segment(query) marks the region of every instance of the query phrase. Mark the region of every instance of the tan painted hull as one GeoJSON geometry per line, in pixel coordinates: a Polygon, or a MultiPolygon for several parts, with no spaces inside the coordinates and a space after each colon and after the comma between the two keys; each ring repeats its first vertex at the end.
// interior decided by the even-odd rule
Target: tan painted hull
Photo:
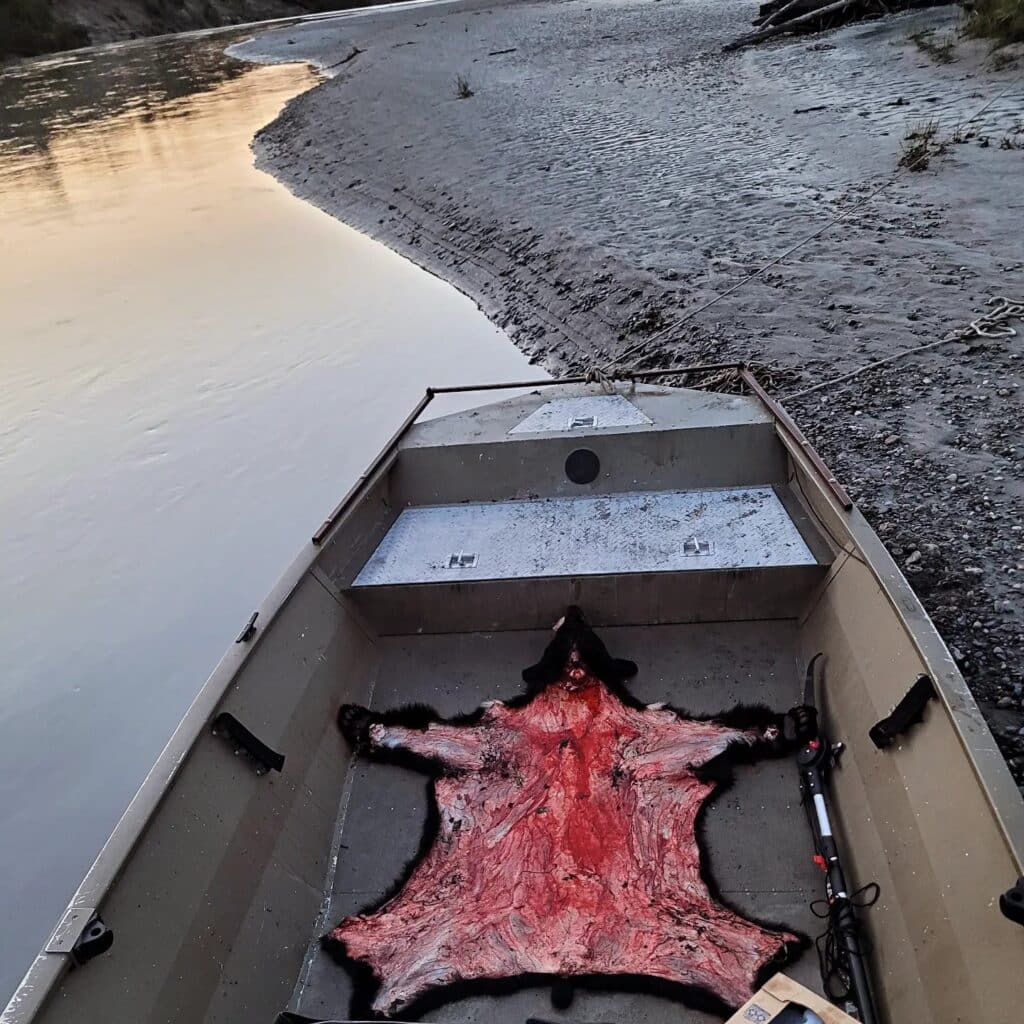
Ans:
{"type": "MultiPolygon", "coordinates": [[[[372,783],[352,761],[332,722],[342,700],[381,706],[415,696],[449,711],[468,710],[487,697],[514,693],[517,672],[543,644],[543,631],[569,602],[580,603],[614,652],[638,660],[648,693],[712,708],[734,696],[766,696],[782,708],[797,701],[802,666],[819,650],[826,654],[826,711],[831,730],[848,748],[833,785],[843,844],[855,883],[877,880],[883,897],[864,918],[874,946],[873,978],[884,1021],[920,1024],[1017,1020],[1024,1001],[1024,929],[1000,916],[997,897],[1024,872],[1024,803],[955,664],[897,567],[856,509],[846,509],[804,448],[758,399],[661,388],[620,389],[650,424],[511,435],[509,429],[556,394],[601,395],[601,388],[580,385],[522,397],[411,427],[379,461],[261,605],[253,639],[232,646],[209,679],[73,899],[67,920],[82,922],[95,909],[115,932],[113,949],[72,972],[68,949],[78,926],[57,930],[0,1019],[5,1024],[69,1021],[196,1022],[271,1021],[286,1008],[312,1019],[345,1019],[345,979],[320,963],[314,939],[331,919],[367,903],[386,888],[422,827],[422,783],[397,771],[372,783]],[[814,554],[814,564],[792,571],[747,567],[701,571],[588,573],[416,584],[361,592],[351,584],[404,508],[531,499],[582,493],[563,473],[565,456],[582,445],[600,455],[601,472],[586,494],[767,486],[779,497],[814,554]],[[880,752],[866,735],[922,673],[932,676],[941,697],[904,741],[880,752]],[[226,711],[286,759],[283,771],[260,774],[209,726],[226,711]]],[[[803,860],[812,853],[790,765],[740,778],[736,806],[720,810],[731,829],[710,834],[712,866],[762,916],[796,913],[815,883],[803,860]]],[[[640,996],[594,996],[585,1019],[705,1020],[698,1012],[640,996]]],[[[542,992],[450,1004],[431,1016],[446,1021],[544,1015],[542,992]]],[[[801,980],[813,985],[817,966],[806,956],[801,980]]]]}

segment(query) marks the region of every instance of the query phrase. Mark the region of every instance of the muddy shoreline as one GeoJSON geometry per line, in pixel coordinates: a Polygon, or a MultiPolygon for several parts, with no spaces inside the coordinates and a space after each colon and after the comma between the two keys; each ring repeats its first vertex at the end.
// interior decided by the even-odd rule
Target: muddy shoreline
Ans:
{"type": "MultiPolygon", "coordinates": [[[[937,64],[907,37],[922,27],[951,32],[960,12],[945,7],[725,56],[720,47],[747,28],[756,5],[686,0],[493,4],[473,1],[289,29],[261,36],[243,50],[251,59],[314,59],[335,77],[293,102],[254,142],[258,163],[300,195],[464,290],[536,362],[553,372],[625,363],[650,366],[738,358],[756,361],[780,397],[876,359],[934,340],[970,321],[993,295],[1024,297],[1024,85],[1015,66],[996,70],[982,44],[960,41],[952,64],[937,64]],[[936,119],[949,150],[921,173],[910,174],[781,264],[674,330],[673,322],[869,194],[894,170],[907,128],[936,119]],[[474,95],[457,98],[455,76],[465,76],[474,95]],[[967,128],[963,123],[1003,89],[1005,93],[967,128]]],[[[1018,782],[1024,782],[1023,437],[1021,436],[1023,330],[1017,336],[946,345],[787,404],[886,542],[939,627],[990,721],[1018,782]]]]}

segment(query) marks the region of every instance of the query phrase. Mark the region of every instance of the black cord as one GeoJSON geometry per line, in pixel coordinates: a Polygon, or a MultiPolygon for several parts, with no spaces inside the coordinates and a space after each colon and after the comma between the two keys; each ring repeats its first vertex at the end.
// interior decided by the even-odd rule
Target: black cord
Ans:
{"type": "Polygon", "coordinates": [[[845,940],[850,935],[856,935],[861,959],[866,958],[870,952],[868,937],[860,931],[853,915],[849,916],[846,925],[841,919],[841,913],[847,904],[855,911],[869,908],[876,903],[880,895],[880,888],[877,882],[869,882],[843,899],[822,899],[813,901],[810,905],[811,912],[820,919],[827,921],[825,929],[815,940],[825,995],[834,1002],[848,1001],[852,994],[851,981],[846,968],[849,953],[845,940]],[[836,981],[843,986],[838,992],[835,987],[836,981]]]}
{"type": "Polygon", "coordinates": [[[790,475],[787,482],[795,482],[803,498],[808,511],[815,521],[828,536],[839,553],[843,552],[866,567],[870,568],[864,558],[860,556],[856,550],[851,551],[843,544],[839,540],[825,522],[823,517],[817,512],[805,490],[800,476],[800,472],[791,457],[790,462],[790,475]]]}

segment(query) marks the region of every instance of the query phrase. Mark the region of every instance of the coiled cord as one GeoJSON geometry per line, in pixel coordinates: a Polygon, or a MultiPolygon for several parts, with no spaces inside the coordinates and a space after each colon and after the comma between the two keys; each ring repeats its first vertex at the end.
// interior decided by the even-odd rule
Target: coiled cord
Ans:
{"type": "Polygon", "coordinates": [[[827,922],[825,929],[815,940],[825,995],[834,1002],[847,1001],[852,996],[851,982],[845,966],[850,953],[846,945],[846,938],[850,935],[856,935],[860,949],[860,957],[865,960],[871,950],[867,935],[860,931],[853,915],[844,923],[841,919],[844,906],[849,905],[853,911],[868,909],[876,903],[880,895],[880,888],[877,882],[869,882],[845,898],[815,900],[810,905],[811,912],[818,918],[827,922]],[[835,987],[836,982],[842,985],[842,990],[837,991],[835,987]]]}

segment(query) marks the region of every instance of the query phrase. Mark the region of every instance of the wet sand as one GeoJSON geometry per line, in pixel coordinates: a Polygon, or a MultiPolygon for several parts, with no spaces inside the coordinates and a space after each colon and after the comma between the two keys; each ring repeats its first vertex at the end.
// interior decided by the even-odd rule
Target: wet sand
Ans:
{"type": "MultiPolygon", "coordinates": [[[[306,26],[260,36],[244,52],[267,59],[313,59],[334,69],[334,79],[296,100],[255,141],[258,162],[304,198],[389,245],[461,288],[536,361],[555,372],[584,366],[745,358],[767,364],[766,378],[781,396],[870,361],[941,337],[971,320],[991,295],[1024,295],[1024,86],[1019,66],[995,71],[982,44],[960,41],[953,64],[936,64],[906,37],[920,27],[953,27],[958,9],[941,8],[727,55],[720,46],[747,29],[756,5],[688,0],[491,4],[472,2],[306,26]],[[907,127],[937,118],[943,136],[1009,85],[973,126],[979,133],[866,203],[848,221],[674,331],[673,319],[707,300],[868,194],[894,170],[907,127]],[[466,76],[474,95],[457,99],[453,81],[466,76]]],[[[905,568],[986,710],[1019,781],[1024,778],[1021,585],[1024,578],[1022,546],[1021,332],[1014,338],[945,346],[788,404],[905,568]]]]}

